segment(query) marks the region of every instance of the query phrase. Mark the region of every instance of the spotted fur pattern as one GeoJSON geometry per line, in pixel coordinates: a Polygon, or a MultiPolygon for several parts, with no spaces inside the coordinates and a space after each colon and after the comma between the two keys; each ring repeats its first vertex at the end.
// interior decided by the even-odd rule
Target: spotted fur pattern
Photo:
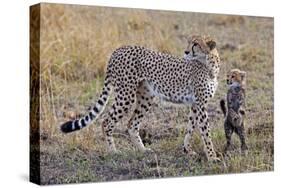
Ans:
{"type": "Polygon", "coordinates": [[[133,114],[127,126],[130,137],[135,146],[141,151],[150,150],[144,146],[139,134],[140,124],[153,103],[153,97],[159,97],[168,102],[191,106],[191,110],[187,127],[187,131],[184,142],[184,149],[189,154],[194,153],[191,148],[189,140],[195,127],[199,128],[204,144],[206,153],[209,160],[217,159],[210,136],[210,130],[206,106],[209,100],[214,96],[217,85],[217,76],[219,71],[220,61],[215,41],[207,37],[196,36],[190,41],[191,45],[186,49],[190,51],[189,58],[181,58],[168,54],[161,53],[139,46],[125,46],[117,49],[112,54],[107,67],[105,82],[102,93],[97,102],[90,110],[88,114],[81,118],[73,121],[68,121],[61,126],[61,130],[66,133],[82,129],[95,120],[102,111],[107,102],[111,89],[115,94],[115,98],[111,107],[102,124],[103,130],[109,151],[115,152],[116,149],[112,135],[116,124],[131,110],[133,114]],[[132,109],[133,105],[136,108],[132,109]]]}

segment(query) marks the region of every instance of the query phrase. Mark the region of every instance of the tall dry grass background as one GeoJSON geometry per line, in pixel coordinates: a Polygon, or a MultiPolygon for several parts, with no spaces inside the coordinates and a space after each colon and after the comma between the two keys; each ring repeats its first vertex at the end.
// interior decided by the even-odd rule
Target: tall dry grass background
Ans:
{"type": "Polygon", "coordinates": [[[273,170],[274,159],[273,132],[273,42],[274,38],[272,18],[253,17],[194,13],[159,11],[132,9],[69,5],[49,4],[41,4],[40,57],[40,155],[41,183],[46,184],[117,180],[213,174],[264,171],[273,170]],[[195,132],[193,139],[194,149],[200,154],[198,158],[189,161],[182,152],[182,146],[189,109],[170,107],[157,103],[145,120],[141,131],[145,144],[153,149],[156,153],[146,155],[138,153],[129,141],[126,131],[126,117],[118,127],[115,134],[117,147],[123,152],[117,155],[108,155],[105,150],[105,143],[102,136],[100,122],[103,117],[84,130],[68,135],[63,135],[58,128],[61,123],[76,115],[86,112],[88,106],[95,102],[101,90],[106,66],[112,52],[117,48],[123,45],[141,45],[151,49],[172,54],[178,56],[183,56],[183,52],[186,46],[185,38],[194,34],[210,35],[216,39],[222,62],[218,88],[215,98],[210,102],[208,109],[210,116],[214,146],[222,162],[215,164],[208,163],[202,152],[203,148],[199,134],[195,132]],[[227,155],[223,153],[225,141],[223,125],[223,117],[218,104],[220,99],[224,97],[226,92],[225,79],[226,72],[232,68],[238,68],[247,72],[247,114],[246,123],[247,141],[249,148],[248,154],[244,156],[239,153],[239,141],[237,137],[233,137],[235,147],[233,152],[227,155]]]}

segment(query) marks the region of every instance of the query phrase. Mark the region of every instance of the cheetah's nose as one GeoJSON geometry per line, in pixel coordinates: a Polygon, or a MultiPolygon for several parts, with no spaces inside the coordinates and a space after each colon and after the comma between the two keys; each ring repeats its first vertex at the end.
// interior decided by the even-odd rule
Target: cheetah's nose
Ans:
{"type": "Polygon", "coordinates": [[[187,56],[190,52],[191,51],[184,51],[184,52],[187,56]]]}

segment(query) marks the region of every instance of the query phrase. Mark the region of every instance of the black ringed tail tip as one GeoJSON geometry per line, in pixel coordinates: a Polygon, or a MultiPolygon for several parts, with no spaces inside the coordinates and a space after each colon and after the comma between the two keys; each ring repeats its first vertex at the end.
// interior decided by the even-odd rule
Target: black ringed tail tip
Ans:
{"type": "Polygon", "coordinates": [[[67,121],[69,122],[65,122],[65,123],[61,125],[61,131],[64,133],[69,133],[74,131],[72,128],[72,122],[74,121],[67,121]]]}

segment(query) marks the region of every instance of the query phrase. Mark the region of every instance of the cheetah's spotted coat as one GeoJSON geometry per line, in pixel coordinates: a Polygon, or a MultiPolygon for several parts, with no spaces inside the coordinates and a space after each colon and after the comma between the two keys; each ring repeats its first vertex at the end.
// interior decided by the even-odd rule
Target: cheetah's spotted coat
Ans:
{"type": "Polygon", "coordinates": [[[128,131],[132,141],[137,148],[142,151],[148,150],[144,146],[139,134],[140,125],[142,120],[151,107],[155,96],[160,97],[164,100],[174,103],[178,103],[191,106],[185,139],[184,140],[184,149],[189,156],[194,153],[189,142],[194,129],[199,128],[205,147],[206,154],[209,160],[217,160],[216,156],[210,136],[210,130],[206,106],[210,98],[214,96],[217,85],[217,76],[219,72],[220,61],[215,41],[208,37],[194,36],[189,40],[189,44],[185,52],[186,58],[180,58],[167,54],[157,52],[138,46],[126,46],[119,48],[113,52],[109,61],[102,93],[96,103],[90,110],[88,114],[81,118],[73,121],[68,121],[61,126],[61,130],[66,133],[82,129],[91,123],[103,110],[108,100],[111,90],[115,92],[115,99],[102,125],[109,151],[116,151],[112,135],[115,124],[121,120],[131,109],[134,103],[136,106],[133,115],[130,120],[128,126],[128,131]]]}

